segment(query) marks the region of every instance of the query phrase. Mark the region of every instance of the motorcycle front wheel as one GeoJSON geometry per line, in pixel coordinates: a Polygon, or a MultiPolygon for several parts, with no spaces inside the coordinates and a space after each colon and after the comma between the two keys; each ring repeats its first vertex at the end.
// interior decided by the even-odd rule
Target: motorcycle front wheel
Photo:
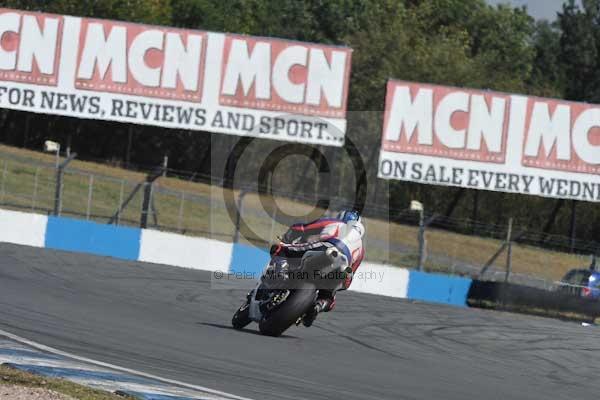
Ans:
{"type": "Polygon", "coordinates": [[[269,336],[279,336],[291,326],[313,306],[315,301],[317,292],[314,284],[306,283],[299,288],[293,290],[285,301],[279,306],[268,314],[259,324],[259,329],[261,334],[269,336]]]}
{"type": "Polygon", "coordinates": [[[249,305],[246,303],[239,308],[234,315],[232,319],[232,325],[234,329],[241,330],[251,322],[251,320],[249,317],[249,305]]]}

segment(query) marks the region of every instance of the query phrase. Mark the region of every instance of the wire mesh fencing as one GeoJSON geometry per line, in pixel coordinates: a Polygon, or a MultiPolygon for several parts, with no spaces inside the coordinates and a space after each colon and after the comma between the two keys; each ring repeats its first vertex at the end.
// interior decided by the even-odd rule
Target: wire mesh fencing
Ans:
{"type": "MultiPolygon", "coordinates": [[[[156,183],[151,188],[150,206],[148,210],[143,209],[144,190],[149,183],[142,180],[138,181],[108,176],[70,168],[64,171],[61,185],[57,190],[57,170],[55,165],[27,161],[14,158],[0,159],[0,205],[4,208],[48,214],[54,214],[57,196],[61,199],[56,215],[118,225],[139,226],[144,213],[147,213],[148,226],[158,229],[200,236],[211,236],[232,237],[233,224],[216,227],[211,226],[211,211],[216,207],[209,194],[203,194],[174,190],[156,183]]],[[[221,206],[221,214],[226,213],[221,206]]]]}

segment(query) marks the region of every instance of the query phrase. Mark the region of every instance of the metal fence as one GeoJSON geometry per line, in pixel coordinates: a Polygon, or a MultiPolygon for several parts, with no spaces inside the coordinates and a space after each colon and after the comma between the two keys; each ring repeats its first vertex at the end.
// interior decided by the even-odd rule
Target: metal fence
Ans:
{"type": "MultiPolygon", "coordinates": [[[[222,240],[246,242],[266,247],[295,220],[276,215],[277,211],[267,205],[277,203],[280,207],[303,214],[312,208],[311,200],[284,195],[272,198],[270,203],[255,192],[242,193],[217,186],[190,182],[174,178],[161,178],[151,182],[145,174],[121,170],[118,178],[105,171],[85,170],[70,167],[65,169],[61,185],[57,188],[58,177],[56,164],[0,153],[0,207],[49,214],[56,214],[116,225],[139,226],[145,223],[148,227],[190,235],[209,237],[222,240]],[[234,208],[224,200],[226,196],[236,202],[234,208]]],[[[434,216],[425,216],[430,222],[422,236],[426,242],[423,256],[419,251],[419,216],[408,210],[393,210],[394,224],[383,218],[365,218],[366,232],[367,260],[412,268],[416,267],[422,258],[424,270],[479,276],[486,263],[485,278],[495,280],[508,280],[540,287],[552,286],[569,268],[585,266],[588,259],[584,256],[546,250],[530,245],[530,240],[540,240],[539,233],[514,228],[510,238],[510,259],[501,253],[492,261],[492,256],[505,245],[509,225],[486,225],[475,221],[471,223],[476,234],[466,235],[451,228],[456,222],[464,226],[465,222],[434,216]]],[[[578,246],[589,249],[590,254],[596,250],[597,243],[581,242],[578,246]]],[[[570,239],[562,237],[549,237],[543,239],[571,244],[570,239]]],[[[335,199],[336,204],[343,204],[344,199],[335,199]]]]}
{"type": "Polygon", "coordinates": [[[57,171],[55,165],[12,157],[0,156],[0,203],[2,207],[54,215],[57,196],[61,196],[56,215],[69,216],[105,223],[113,223],[117,225],[139,226],[144,213],[148,213],[148,226],[175,232],[204,236],[216,235],[231,236],[233,231],[228,227],[224,227],[220,230],[211,228],[209,215],[212,204],[210,193],[190,192],[163,187],[160,183],[151,184],[140,178],[117,178],[102,174],[70,168],[65,169],[60,187],[57,192],[57,171]],[[149,211],[143,208],[144,195],[146,187],[151,187],[151,200],[149,211]]]}

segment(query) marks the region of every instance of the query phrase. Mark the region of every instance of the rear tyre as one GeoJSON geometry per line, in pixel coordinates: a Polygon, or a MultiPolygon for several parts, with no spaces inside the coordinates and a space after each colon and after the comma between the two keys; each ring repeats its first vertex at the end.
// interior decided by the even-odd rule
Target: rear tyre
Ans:
{"type": "Polygon", "coordinates": [[[288,298],[275,310],[270,313],[264,320],[259,323],[259,331],[264,335],[277,337],[290,327],[312,307],[316,298],[316,290],[313,284],[304,284],[301,288],[293,290],[288,298]]]}
{"type": "Polygon", "coordinates": [[[237,310],[232,319],[232,325],[235,330],[240,330],[247,326],[251,321],[249,317],[249,304],[244,304],[237,310]]]}

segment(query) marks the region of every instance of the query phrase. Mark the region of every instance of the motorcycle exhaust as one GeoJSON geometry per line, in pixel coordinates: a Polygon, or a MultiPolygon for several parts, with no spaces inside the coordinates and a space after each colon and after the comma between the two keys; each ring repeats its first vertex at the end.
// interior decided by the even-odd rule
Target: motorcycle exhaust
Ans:
{"type": "MultiPolygon", "coordinates": [[[[336,262],[339,256],[340,258],[341,254],[337,248],[333,247],[332,247],[326,250],[326,255],[333,261],[331,262],[336,262]]],[[[347,267],[341,268],[345,273],[350,275],[353,274],[353,269],[349,266],[345,266],[347,267]]]]}
{"type": "Polygon", "coordinates": [[[332,247],[326,250],[326,252],[327,256],[333,260],[331,261],[334,261],[338,258],[340,254],[337,248],[333,247],[332,247]]]}

